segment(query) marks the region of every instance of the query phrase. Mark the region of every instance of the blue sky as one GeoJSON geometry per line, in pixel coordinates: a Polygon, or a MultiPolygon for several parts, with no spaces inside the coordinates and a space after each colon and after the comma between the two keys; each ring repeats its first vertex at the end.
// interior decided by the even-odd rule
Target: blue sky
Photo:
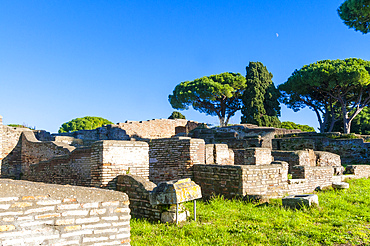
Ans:
{"type": "MultiPolygon", "coordinates": [[[[343,24],[335,11],[344,0],[280,1],[220,1],[216,0],[190,1],[114,1],[39,1],[1,0],[0,5],[0,87],[1,95],[0,112],[5,124],[18,123],[56,132],[61,124],[74,118],[86,116],[100,116],[115,122],[123,122],[127,120],[145,120],[157,118],[167,118],[173,111],[167,99],[179,82],[224,72],[238,72],[245,75],[245,68],[250,61],[261,61],[273,75],[275,86],[285,82],[295,69],[300,69],[303,65],[326,59],[342,59],[352,57],[370,60],[370,36],[356,32],[343,24]]],[[[317,129],[318,123],[315,114],[308,109],[295,113],[283,106],[280,120],[312,125],[317,129]]],[[[182,112],[188,119],[218,125],[218,118],[207,116],[191,109],[182,112]]],[[[240,114],[231,118],[231,123],[240,123],[240,114]]]]}

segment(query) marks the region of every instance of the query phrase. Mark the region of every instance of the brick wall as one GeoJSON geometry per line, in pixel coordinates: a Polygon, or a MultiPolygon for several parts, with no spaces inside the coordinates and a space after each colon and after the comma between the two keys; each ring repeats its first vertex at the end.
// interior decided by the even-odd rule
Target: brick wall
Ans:
{"type": "Polygon", "coordinates": [[[243,179],[243,195],[262,195],[272,197],[277,197],[282,195],[284,189],[287,184],[288,164],[285,162],[273,162],[273,164],[267,165],[263,165],[255,166],[253,165],[243,166],[242,181],[243,179]]]}
{"type": "Polygon", "coordinates": [[[97,141],[90,147],[82,147],[76,148],[61,142],[50,142],[38,141],[34,136],[32,132],[24,132],[19,143],[9,156],[5,158],[2,167],[2,177],[51,183],[101,187],[111,189],[115,189],[116,177],[121,174],[131,173],[148,179],[149,173],[149,147],[147,143],[136,141],[127,141],[105,140],[97,141]]]}
{"type": "Polygon", "coordinates": [[[356,176],[358,178],[366,178],[370,177],[370,165],[349,165],[347,166],[346,167],[346,174],[352,174],[356,176]]]}
{"type": "Polygon", "coordinates": [[[270,164],[273,159],[271,155],[271,149],[267,148],[245,148],[247,149],[234,150],[235,160],[235,164],[238,165],[263,165],[270,164]]]}
{"type": "Polygon", "coordinates": [[[175,138],[155,139],[149,140],[149,155],[150,171],[149,178],[152,182],[157,183],[161,181],[177,180],[184,178],[191,178],[193,175],[193,170],[192,168],[194,164],[205,164],[205,144],[203,139],[194,139],[187,137],[173,137],[175,138]]]}
{"type": "Polygon", "coordinates": [[[243,196],[243,182],[242,177],[243,167],[239,166],[227,165],[207,165],[196,164],[194,167],[194,182],[201,186],[202,194],[203,198],[208,198],[214,195],[222,195],[226,198],[233,198],[239,196],[243,196]]]}
{"type": "Polygon", "coordinates": [[[50,185],[21,181],[6,180],[2,179],[0,183],[0,240],[3,245],[108,245],[130,245],[130,213],[128,196],[124,193],[99,189],[68,186],[50,185]]]}
{"type": "Polygon", "coordinates": [[[91,186],[91,148],[80,148],[75,150],[69,155],[58,156],[53,158],[46,161],[42,161],[36,164],[30,166],[29,171],[26,176],[20,177],[26,180],[33,181],[57,184],[65,184],[83,186],[91,186]]]}
{"type": "Polygon", "coordinates": [[[20,163],[20,160],[17,160],[17,158],[9,155],[16,147],[21,136],[22,132],[32,132],[30,129],[26,128],[11,127],[3,125],[1,115],[0,118],[0,169],[2,165],[2,163],[7,162],[16,162],[20,163]],[[4,160],[4,159],[8,157],[8,160],[4,160]]]}
{"type": "Polygon", "coordinates": [[[1,176],[4,178],[26,179],[28,174],[29,176],[30,166],[38,163],[42,161],[47,161],[56,156],[63,155],[67,155],[71,153],[75,148],[66,144],[53,142],[42,142],[37,140],[34,135],[32,131],[23,131],[20,136],[18,142],[10,153],[3,159],[1,169],[1,176]]]}
{"type": "Polygon", "coordinates": [[[116,177],[121,174],[133,174],[148,179],[149,175],[149,147],[147,143],[136,141],[125,141],[105,140],[95,142],[92,146],[92,153],[91,158],[92,166],[91,168],[92,172],[91,179],[93,187],[107,187],[111,189],[115,189],[116,177]]]}
{"type": "Polygon", "coordinates": [[[200,123],[183,119],[152,119],[154,120],[142,121],[127,121],[124,123],[118,123],[118,125],[121,129],[125,130],[127,134],[131,137],[148,138],[168,138],[174,136],[176,133],[176,127],[185,127],[185,129],[178,130],[178,132],[188,132],[197,127],[200,123]]]}
{"type": "MultiPolygon", "coordinates": [[[[334,168],[329,166],[319,167],[321,166],[295,166],[293,169],[300,173],[295,174],[295,179],[288,179],[288,163],[284,162],[273,162],[269,165],[236,165],[232,166],[224,165],[194,165],[194,181],[201,186],[203,197],[207,198],[213,195],[222,195],[227,198],[239,197],[243,197],[247,195],[254,196],[256,195],[271,198],[282,197],[288,194],[300,194],[313,192],[318,187],[330,186],[336,180],[336,176],[333,176],[334,172],[334,168]]],[[[340,175],[340,180],[345,177],[340,175]]],[[[370,176],[370,167],[368,170],[370,176]]]]}
{"type": "Polygon", "coordinates": [[[157,186],[152,182],[148,181],[148,180],[138,176],[134,175],[120,175],[117,179],[117,190],[126,193],[129,197],[130,201],[130,205],[131,215],[136,218],[144,218],[149,219],[158,222],[161,218],[161,210],[160,206],[151,206],[149,199],[149,193],[157,186]]]}
{"type": "Polygon", "coordinates": [[[243,197],[247,195],[261,195],[277,197],[285,193],[280,190],[287,190],[287,163],[275,163],[271,165],[261,165],[257,166],[249,165],[240,166],[218,165],[194,165],[194,181],[201,186],[203,197],[208,198],[213,195],[222,195],[227,198],[232,198],[240,196],[243,197]]]}

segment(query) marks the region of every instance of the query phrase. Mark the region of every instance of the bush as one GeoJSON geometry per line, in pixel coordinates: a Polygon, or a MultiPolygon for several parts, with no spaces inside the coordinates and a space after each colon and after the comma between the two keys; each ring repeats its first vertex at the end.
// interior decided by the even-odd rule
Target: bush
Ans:
{"type": "Polygon", "coordinates": [[[281,123],[281,128],[290,129],[299,129],[304,132],[315,132],[315,129],[312,127],[307,125],[303,125],[297,124],[293,122],[287,121],[285,121],[281,123]]]}
{"type": "Polygon", "coordinates": [[[90,130],[95,129],[104,125],[110,124],[114,124],[112,122],[106,119],[99,117],[86,116],[82,118],[77,118],[72,120],[65,123],[60,127],[58,132],[61,133],[67,133],[76,131],[81,130],[90,130]]]}
{"type": "Polygon", "coordinates": [[[173,111],[172,114],[167,118],[170,119],[186,119],[186,117],[184,115],[177,111],[173,111]]]}

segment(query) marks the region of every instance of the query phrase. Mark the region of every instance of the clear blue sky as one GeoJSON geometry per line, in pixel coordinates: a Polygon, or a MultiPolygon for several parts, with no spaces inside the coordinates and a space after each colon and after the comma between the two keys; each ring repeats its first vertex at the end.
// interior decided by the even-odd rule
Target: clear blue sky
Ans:
{"type": "MultiPolygon", "coordinates": [[[[56,133],[61,124],[74,118],[86,116],[100,116],[115,122],[123,122],[127,120],[146,120],[156,118],[167,118],[173,110],[168,102],[168,96],[179,82],[224,72],[238,72],[245,75],[245,68],[250,61],[260,61],[273,73],[275,86],[285,82],[294,70],[319,60],[328,59],[342,59],[352,57],[370,60],[370,34],[364,35],[344,25],[335,11],[344,0],[278,1],[207,1],[126,1],[122,0],[100,1],[39,1],[1,0],[0,5],[0,88],[1,94],[0,113],[4,118],[4,123],[22,123],[56,133]]],[[[281,120],[318,127],[316,116],[308,109],[295,113],[283,106],[281,120]]],[[[218,119],[191,110],[181,111],[189,119],[218,125],[218,119]]],[[[240,114],[231,119],[231,123],[240,123],[240,114]]]]}

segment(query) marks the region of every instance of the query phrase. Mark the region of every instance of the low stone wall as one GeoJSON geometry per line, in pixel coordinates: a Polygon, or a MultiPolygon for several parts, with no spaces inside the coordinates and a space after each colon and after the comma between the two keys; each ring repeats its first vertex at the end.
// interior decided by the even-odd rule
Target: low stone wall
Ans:
{"type": "Polygon", "coordinates": [[[273,162],[272,164],[268,165],[252,166],[254,165],[246,166],[243,170],[242,178],[243,182],[243,196],[248,195],[261,195],[269,197],[279,197],[283,195],[286,188],[287,183],[288,165],[286,162],[273,162]]]}
{"type": "Polygon", "coordinates": [[[277,162],[271,165],[263,165],[255,166],[251,165],[237,166],[215,165],[194,165],[194,181],[201,186],[202,191],[202,195],[204,198],[208,198],[214,195],[221,195],[227,198],[242,197],[249,195],[263,195],[271,197],[277,197],[281,194],[280,190],[286,190],[287,182],[287,173],[288,163],[277,163],[277,162]]]}
{"type": "Polygon", "coordinates": [[[187,137],[173,137],[175,138],[155,139],[149,140],[149,159],[150,169],[149,179],[156,184],[162,181],[177,180],[184,178],[192,178],[193,174],[193,164],[205,164],[205,144],[203,139],[194,139],[187,137]]]}
{"type": "Polygon", "coordinates": [[[282,197],[288,194],[311,193],[318,187],[323,187],[330,186],[337,178],[333,174],[334,167],[323,167],[297,166],[293,167],[300,173],[295,174],[295,179],[288,179],[288,163],[284,162],[273,162],[269,165],[236,165],[232,166],[222,165],[194,165],[194,181],[201,186],[203,198],[208,198],[214,195],[222,195],[227,198],[251,196],[263,196],[269,198],[273,198],[282,197]]]}
{"type": "Polygon", "coordinates": [[[130,245],[130,213],[128,196],[124,193],[99,189],[45,184],[23,181],[19,181],[0,179],[0,240],[3,245],[25,245],[29,246],[38,245],[130,245]]]}
{"type": "Polygon", "coordinates": [[[282,135],[295,133],[299,133],[302,131],[295,129],[291,130],[278,128],[268,127],[260,127],[256,125],[248,124],[239,124],[231,126],[223,127],[216,127],[208,129],[200,129],[198,128],[189,133],[190,138],[191,137],[204,139],[207,144],[222,143],[227,144],[229,148],[234,149],[242,149],[251,147],[255,147],[272,148],[272,144],[271,140],[273,139],[275,135],[282,135]]]}
{"type": "Polygon", "coordinates": [[[327,152],[309,150],[305,150],[291,151],[278,151],[276,150],[271,152],[274,160],[279,161],[283,161],[288,162],[289,166],[289,173],[292,173],[292,168],[295,166],[312,166],[310,167],[319,166],[341,167],[341,159],[339,155],[327,152]]]}
{"type": "Polygon", "coordinates": [[[239,166],[227,165],[207,165],[196,164],[194,167],[194,182],[201,186],[202,194],[203,198],[208,198],[214,195],[222,195],[226,198],[233,198],[239,196],[243,196],[243,181],[242,179],[243,167],[239,166]]]}
{"type": "Polygon", "coordinates": [[[366,178],[370,177],[370,165],[347,165],[346,168],[345,173],[348,174],[352,174],[356,176],[356,178],[366,178]]]}
{"type": "Polygon", "coordinates": [[[330,138],[323,136],[317,135],[309,135],[299,134],[298,137],[288,137],[272,139],[272,146],[274,150],[290,150],[288,151],[297,150],[312,149],[316,151],[323,151],[333,153],[339,155],[343,164],[354,164],[370,163],[370,143],[366,142],[362,139],[336,139],[330,138]]]}
{"type": "Polygon", "coordinates": [[[161,221],[161,210],[160,206],[151,206],[149,199],[149,193],[157,186],[152,182],[148,181],[148,180],[138,176],[132,175],[121,175],[117,177],[117,190],[126,193],[129,197],[130,201],[130,205],[131,215],[136,218],[144,218],[149,219],[153,221],[161,221]]]}

